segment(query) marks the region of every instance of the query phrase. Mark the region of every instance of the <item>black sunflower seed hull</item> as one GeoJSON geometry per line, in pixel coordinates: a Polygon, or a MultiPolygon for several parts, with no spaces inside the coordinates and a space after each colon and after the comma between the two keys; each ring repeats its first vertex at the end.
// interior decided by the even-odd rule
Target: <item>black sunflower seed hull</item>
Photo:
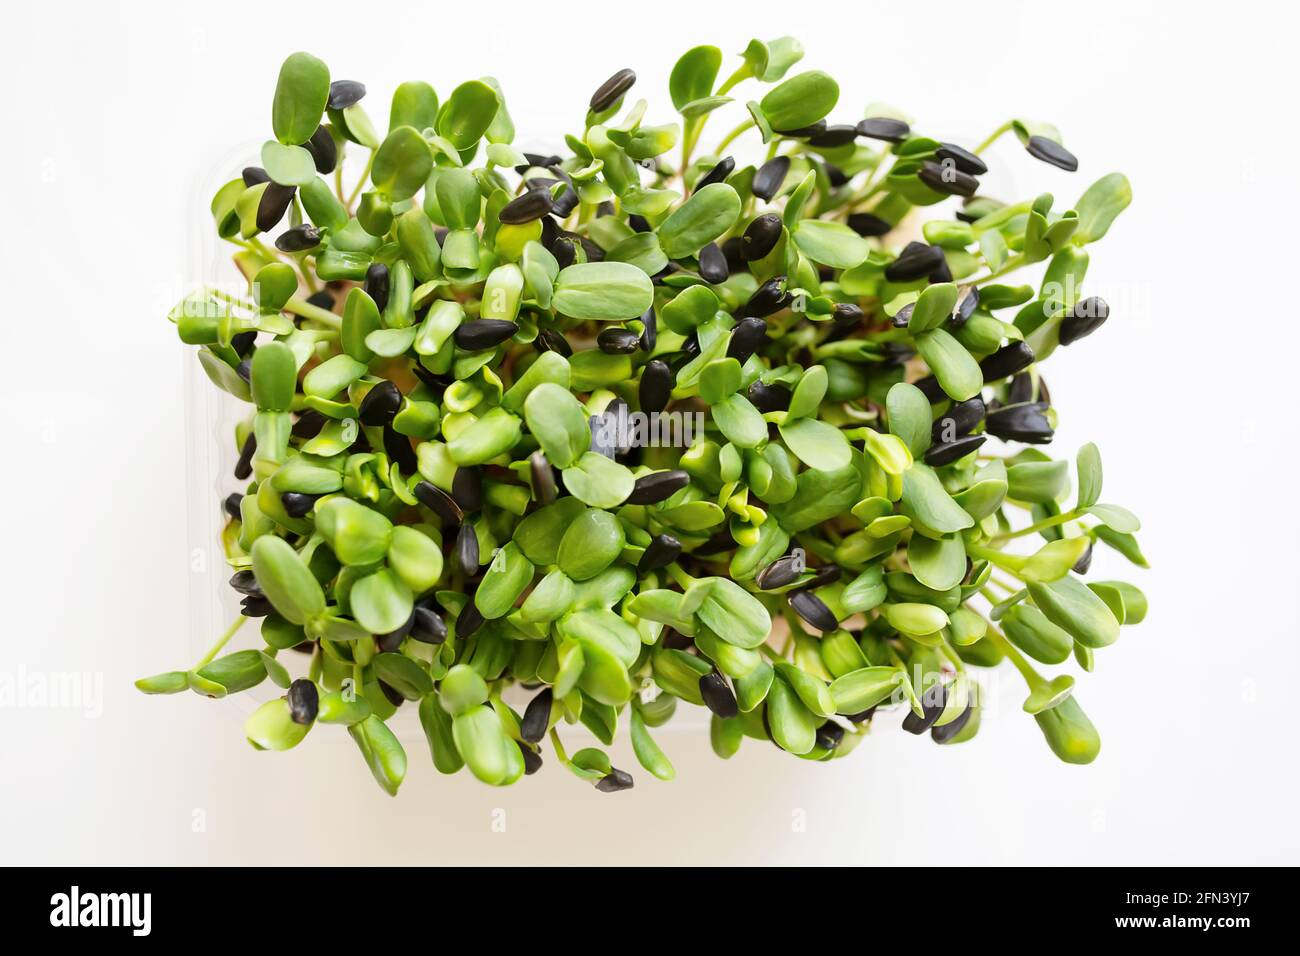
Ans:
{"type": "Polygon", "coordinates": [[[959,328],[965,324],[978,307],[980,300],[978,287],[970,286],[964,290],[950,321],[951,326],[959,328]]]}
{"type": "Polygon", "coordinates": [[[280,497],[287,516],[294,518],[301,518],[311,513],[315,503],[319,496],[311,494],[296,492],[283,492],[280,497]]]}
{"type": "Polygon", "coordinates": [[[319,229],[310,223],[303,223],[287,230],[275,239],[275,245],[278,250],[289,253],[303,252],[315,248],[320,244],[321,236],[319,229]]]}
{"type": "Polygon", "coordinates": [[[244,442],[233,470],[234,477],[239,480],[244,480],[251,476],[252,470],[252,458],[256,451],[256,439],[254,433],[250,430],[244,442]]]}
{"type": "Polygon", "coordinates": [[[384,311],[388,302],[390,287],[390,275],[388,266],[383,263],[375,262],[368,267],[363,284],[363,289],[375,303],[380,312],[384,311]]]}
{"type": "Polygon", "coordinates": [[[548,730],[553,701],[553,690],[548,687],[539,692],[528,704],[520,722],[520,736],[527,742],[536,743],[542,740],[548,730]]]}
{"type": "Polygon", "coordinates": [[[990,412],[985,419],[985,431],[1005,441],[1018,441],[1031,444],[1047,444],[1053,439],[1054,431],[1046,414],[1048,406],[1043,402],[1004,407],[990,412]]]}
{"type": "Polygon", "coordinates": [[[767,323],[761,318],[750,316],[740,320],[733,328],[726,355],[735,359],[743,365],[766,341],[768,329],[767,323]]]}
{"type": "Polygon", "coordinates": [[[774,130],[781,135],[793,138],[808,138],[819,135],[824,132],[828,127],[826,120],[821,119],[810,125],[793,129],[774,130]]]}
{"type": "Polygon", "coordinates": [[[334,295],[327,289],[323,289],[308,297],[306,301],[310,304],[314,305],[327,311],[332,311],[335,303],[334,295]]]}
{"type": "Polygon", "coordinates": [[[317,436],[327,422],[326,416],[313,409],[307,409],[300,413],[290,432],[293,437],[306,440],[317,436]]]}
{"type": "Polygon", "coordinates": [[[390,652],[398,650],[413,629],[416,610],[414,608],[405,622],[393,631],[376,636],[376,645],[381,652],[390,652]]]}
{"type": "Polygon", "coordinates": [[[245,595],[259,595],[263,593],[261,588],[251,570],[242,570],[235,573],[229,580],[229,585],[236,591],[245,595]]]}
{"type": "Polygon", "coordinates": [[[693,191],[697,192],[709,185],[724,182],[735,169],[735,159],[729,156],[723,158],[702,177],[695,184],[693,191]]]}
{"type": "Polygon", "coordinates": [[[838,565],[828,564],[811,570],[815,571],[813,577],[809,579],[805,586],[811,590],[833,583],[839,580],[842,575],[842,570],[838,565]]]}
{"type": "Polygon", "coordinates": [[[658,326],[657,321],[657,315],[652,305],[641,317],[642,329],[639,341],[640,348],[648,353],[652,353],[656,347],[658,326]]]}
{"type": "Polygon", "coordinates": [[[665,534],[659,534],[652,539],[639,560],[637,568],[639,573],[643,574],[666,567],[678,559],[682,551],[681,542],[675,537],[665,534]]]}
{"type": "Polygon", "coordinates": [[[969,197],[974,195],[978,189],[979,183],[975,177],[958,169],[954,164],[942,164],[926,160],[917,173],[919,179],[931,189],[942,194],[969,197]]]}
{"type": "Polygon", "coordinates": [[[319,697],[317,687],[313,681],[306,679],[297,679],[291,683],[286,696],[289,714],[292,721],[301,725],[311,724],[315,720],[318,710],[319,697]]]}
{"type": "Polygon", "coordinates": [[[480,351],[493,348],[509,340],[518,330],[518,325],[512,321],[500,319],[476,319],[459,325],[453,335],[456,346],[466,351],[480,351]]]}
{"type": "Polygon", "coordinates": [[[644,475],[635,481],[633,490],[626,500],[626,504],[641,505],[653,504],[666,500],[690,483],[690,475],[682,470],[670,470],[644,475]]]}
{"type": "Polygon", "coordinates": [[[553,470],[544,453],[539,450],[533,453],[529,459],[530,476],[535,499],[542,505],[554,502],[558,495],[558,488],[553,470]]]}
{"type": "MultiPolygon", "coordinates": [[[[574,188],[570,187],[554,198],[551,212],[561,219],[567,218],[579,204],[579,198],[574,188]]],[[[552,250],[558,261],[562,254],[568,257],[568,263],[561,263],[561,267],[568,264],[572,264],[574,253],[571,243],[564,243],[568,248],[562,253],[556,250],[552,250]]]]}
{"type": "Polygon", "coordinates": [[[929,375],[912,383],[919,389],[920,389],[927,399],[933,404],[943,401],[947,398],[937,380],[933,375],[929,375]]]}
{"type": "Polygon", "coordinates": [[[719,717],[724,719],[734,717],[739,714],[738,703],[731,689],[722,675],[715,671],[700,677],[698,684],[700,693],[708,709],[719,717]]]}
{"type": "Polygon", "coordinates": [[[483,505],[483,487],[482,470],[475,466],[463,466],[456,469],[453,478],[451,493],[453,499],[464,513],[480,511],[483,505]]]}
{"type": "Polygon", "coordinates": [[[371,388],[363,398],[358,408],[359,419],[363,425],[379,427],[389,425],[401,407],[403,399],[401,392],[393,382],[385,380],[371,388]]]}
{"type": "Polygon", "coordinates": [[[604,112],[614,106],[631,88],[636,83],[636,75],[633,70],[624,68],[618,71],[596,89],[589,102],[589,107],[592,112],[599,113],[604,112]]]}
{"type": "Polygon", "coordinates": [[[1102,325],[1109,318],[1109,305],[1099,297],[1090,297],[1076,304],[1062,320],[1059,329],[1059,341],[1061,345],[1068,345],[1089,335],[1102,325]]]}
{"type": "Polygon", "coordinates": [[[543,188],[530,190],[512,200],[503,207],[498,215],[499,220],[504,224],[523,224],[537,220],[551,212],[554,204],[548,189],[543,188]]]}
{"type": "Polygon", "coordinates": [[[257,334],[255,330],[251,330],[246,332],[239,333],[231,337],[231,346],[237,354],[244,358],[251,357],[251,353],[253,352],[257,334]]]}
{"type": "Polygon", "coordinates": [[[350,80],[336,80],[330,83],[328,99],[328,108],[332,110],[342,110],[359,102],[366,94],[366,88],[364,84],[358,81],[350,80]]]}
{"type": "Polygon", "coordinates": [[[379,679],[378,684],[384,697],[395,707],[401,707],[405,700],[404,695],[399,691],[383,681],[379,679]]]}
{"type": "Polygon", "coordinates": [[[945,685],[936,683],[927,688],[921,696],[923,716],[918,716],[910,707],[903,722],[903,729],[915,735],[920,735],[930,728],[943,712],[947,701],[947,689],[945,685]]]}
{"type": "Polygon", "coordinates": [[[854,141],[858,134],[857,126],[852,125],[838,124],[829,126],[823,131],[808,138],[809,145],[818,148],[836,148],[848,145],[854,141]]]}
{"type": "Polygon", "coordinates": [[[876,705],[863,711],[851,715],[847,715],[847,719],[854,724],[859,724],[870,721],[874,716],[876,709],[876,705]]]}
{"type": "Polygon", "coordinates": [[[768,385],[759,380],[755,380],[747,390],[746,395],[750,402],[762,413],[766,413],[788,409],[792,395],[789,389],[779,384],[768,385]]]}
{"type": "Polygon", "coordinates": [[[634,779],[626,772],[615,768],[596,784],[596,789],[601,792],[610,793],[632,789],[634,785],[634,779]]]}
{"type": "Polygon", "coordinates": [[[1076,171],[1078,167],[1078,160],[1069,150],[1052,140],[1042,136],[1035,135],[1028,138],[1026,145],[1027,151],[1035,158],[1067,171],[1076,171]]]}
{"type": "Polygon", "coordinates": [[[630,354],[636,352],[640,348],[641,338],[640,334],[633,330],[624,328],[611,327],[603,330],[597,335],[597,345],[600,350],[608,354],[630,354]]]}
{"type": "Polygon", "coordinates": [[[836,303],[832,311],[832,321],[836,326],[852,328],[862,322],[865,316],[861,307],[853,303],[836,303]]]}
{"type": "Polygon", "coordinates": [[[756,577],[756,582],[761,590],[773,590],[790,584],[797,580],[802,572],[799,560],[793,555],[786,555],[774,561],[763,569],[756,577]]]}
{"type": "Polygon", "coordinates": [[[726,281],[730,273],[726,257],[720,247],[715,243],[710,243],[701,249],[698,257],[699,265],[699,274],[705,281],[711,284],[719,284],[726,281]]]}
{"type": "Polygon", "coordinates": [[[839,622],[828,606],[810,590],[801,590],[788,594],[787,600],[793,610],[806,622],[812,626],[824,632],[832,631],[838,628],[839,622]]]}
{"type": "Polygon", "coordinates": [[[937,442],[948,441],[964,436],[983,420],[987,409],[981,397],[977,396],[968,400],[953,404],[948,411],[935,420],[932,426],[932,441],[937,442]]]}
{"type": "Polygon", "coordinates": [[[241,615],[250,618],[259,618],[268,616],[274,609],[269,600],[263,595],[248,595],[241,600],[241,615]]]}
{"type": "Polygon", "coordinates": [[[448,631],[445,621],[432,607],[422,606],[417,606],[413,612],[410,624],[410,635],[412,639],[422,643],[437,645],[444,643],[448,635],[448,631]]]}
{"type": "Polygon", "coordinates": [[[481,628],[485,621],[481,613],[477,608],[471,594],[456,620],[456,634],[458,638],[465,638],[471,636],[481,628]]]}
{"type": "Polygon", "coordinates": [[[408,437],[397,432],[390,425],[383,428],[383,443],[384,449],[390,460],[396,463],[404,474],[415,474],[418,470],[418,458],[408,437]]]}
{"type": "Polygon", "coordinates": [[[565,357],[570,357],[573,353],[572,347],[565,336],[557,330],[548,328],[539,331],[535,344],[539,351],[552,351],[565,357]]]}
{"type": "Polygon", "coordinates": [[[673,373],[666,363],[658,359],[653,359],[643,368],[638,391],[638,398],[641,411],[649,413],[663,411],[670,399],[674,381],[673,373]]]}
{"type": "Polygon", "coordinates": [[[847,225],[860,236],[866,238],[880,237],[889,233],[893,228],[893,224],[878,216],[868,213],[851,213],[847,219],[847,225]]]}
{"type": "Polygon", "coordinates": [[[1007,404],[1012,405],[1032,402],[1034,388],[1032,376],[1028,373],[1019,373],[1013,377],[1008,391],[1007,404]]]}
{"type": "Polygon", "coordinates": [[[1024,370],[1034,363],[1034,353],[1028,344],[1022,341],[1016,341],[1008,344],[983,359],[979,364],[985,383],[997,382],[1024,370]]]}
{"type": "Polygon", "coordinates": [[[758,318],[768,317],[786,307],[792,299],[786,288],[786,276],[776,276],[762,283],[741,309],[740,315],[758,318]]]}
{"type": "Polygon", "coordinates": [[[1075,573],[1081,575],[1085,575],[1090,569],[1093,556],[1093,544],[1090,542],[1082,555],[1077,560],[1071,569],[1075,573]]]}
{"type": "Polygon", "coordinates": [[[764,163],[755,173],[751,185],[751,192],[757,197],[766,201],[770,201],[778,194],[789,172],[791,161],[788,156],[778,156],[764,163]]]}
{"type": "Polygon", "coordinates": [[[950,442],[934,444],[927,450],[924,456],[925,463],[934,467],[938,467],[949,464],[971,453],[983,445],[987,441],[987,436],[980,434],[961,437],[950,442]]]}
{"type": "Polygon", "coordinates": [[[262,167],[250,166],[243,169],[241,173],[241,178],[246,188],[260,184],[270,182],[269,174],[262,167]]]}
{"type": "Polygon", "coordinates": [[[949,143],[943,143],[934,152],[935,159],[939,162],[950,161],[961,172],[974,176],[986,174],[989,168],[979,156],[957,145],[949,143]]]}
{"type": "Polygon", "coordinates": [[[543,765],[543,760],[539,753],[529,747],[516,743],[520,750],[524,767],[524,772],[525,776],[531,776],[541,769],[543,765]]]}
{"type": "Polygon", "coordinates": [[[296,187],[270,182],[261,196],[255,218],[257,228],[262,232],[270,232],[283,218],[296,192],[296,187]]]}
{"type": "Polygon", "coordinates": [[[914,243],[908,246],[885,270],[885,278],[891,282],[907,282],[926,277],[944,262],[943,248],[936,246],[914,243]]]}
{"type": "Polygon", "coordinates": [[[427,481],[421,481],[414,488],[412,492],[417,499],[436,514],[442,521],[445,526],[459,525],[463,520],[464,515],[454,500],[441,489],[427,481]]]}
{"type": "Polygon", "coordinates": [[[827,721],[818,728],[816,735],[816,745],[827,750],[835,750],[842,740],[845,732],[844,728],[833,721],[827,721]]]}
{"type": "Polygon", "coordinates": [[[337,147],[328,129],[324,126],[319,126],[304,146],[311,155],[317,172],[323,175],[327,175],[333,172],[337,165],[338,158],[337,147]]]}
{"type": "Polygon", "coordinates": [[[907,123],[896,119],[884,117],[862,119],[856,126],[856,134],[861,137],[894,143],[901,143],[910,135],[910,128],[907,123]]]}
{"type": "Polygon", "coordinates": [[[241,504],[243,496],[240,492],[230,493],[224,500],[223,505],[224,510],[229,517],[235,520],[241,520],[242,516],[241,511],[241,504]]]}
{"type": "Polygon", "coordinates": [[[477,533],[471,524],[465,523],[460,526],[457,536],[455,546],[456,563],[465,575],[470,576],[477,574],[480,566],[480,552],[477,533]]]}
{"type": "Polygon", "coordinates": [[[751,222],[741,237],[740,254],[747,261],[756,261],[765,257],[773,250],[781,238],[783,226],[780,216],[770,213],[758,217],[751,222]]]}
{"type": "Polygon", "coordinates": [[[944,725],[932,727],[930,732],[932,740],[937,743],[943,744],[948,742],[960,734],[969,721],[973,712],[973,705],[968,704],[967,708],[955,719],[944,725]]]}

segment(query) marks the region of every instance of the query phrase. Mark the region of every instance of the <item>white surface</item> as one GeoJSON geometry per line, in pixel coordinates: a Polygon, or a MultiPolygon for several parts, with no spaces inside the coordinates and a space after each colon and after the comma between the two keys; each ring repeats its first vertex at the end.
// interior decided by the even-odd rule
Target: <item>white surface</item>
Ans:
{"type": "MultiPolygon", "coordinates": [[[[1300,862],[1294,800],[1298,779],[1291,694],[1297,669],[1296,352],[1293,245],[1282,230],[1296,221],[1293,22],[1285,5],[1240,2],[1212,12],[1137,3],[829,4],[786,4],[662,3],[555,16],[564,37],[543,30],[537,5],[152,3],[129,17],[110,5],[21,4],[8,11],[0,67],[6,93],[2,254],[9,294],[0,332],[4,426],[1,673],[89,672],[102,678],[102,716],[51,708],[0,709],[0,858],[6,862],[371,863],[643,862],[656,863],[1095,863],[1300,862]],[[1095,252],[1086,290],[1113,303],[1105,329],[1052,359],[1047,371],[1062,417],[1057,454],[1096,439],[1106,461],[1106,498],[1138,510],[1153,570],[1132,576],[1150,595],[1152,612],[1080,680],[1079,697],[1104,736],[1103,754],[1090,768],[1063,766],[1049,754],[1012,681],[975,742],[944,750],[884,726],[846,761],[812,766],[750,742],[726,765],[697,736],[665,735],[679,779],[664,785],[639,772],[635,791],[606,797],[554,767],[505,792],[437,775],[416,747],[401,797],[391,801],[373,785],[346,735],[317,732],[290,755],[255,754],[242,739],[238,704],[137,695],[130,680],[188,660],[189,580],[182,388],[185,354],[163,317],[193,275],[186,231],[211,227],[194,185],[230,142],[264,137],[276,68],[286,52],[311,49],[339,76],[365,80],[378,118],[395,83],[419,76],[443,91],[487,71],[500,78],[523,134],[577,125],[589,90],[620,66],[639,70],[638,93],[666,105],[666,74],[678,52],[700,41],[738,52],[761,22],[761,36],[797,32],[808,50],[805,66],[827,66],[844,85],[838,116],[852,121],[872,99],[906,107],[926,132],[975,140],[1010,114],[1054,120],[1083,161],[1075,177],[1033,162],[1010,140],[993,154],[1026,194],[1051,189],[1065,206],[1095,177],[1118,168],[1131,176],[1136,200],[1095,252]]],[[[1097,556],[1102,576],[1128,574],[1123,563],[1097,556]]],[[[731,124],[715,119],[706,145],[731,124]]],[[[634,766],[624,743],[615,763],[634,766]]]]}

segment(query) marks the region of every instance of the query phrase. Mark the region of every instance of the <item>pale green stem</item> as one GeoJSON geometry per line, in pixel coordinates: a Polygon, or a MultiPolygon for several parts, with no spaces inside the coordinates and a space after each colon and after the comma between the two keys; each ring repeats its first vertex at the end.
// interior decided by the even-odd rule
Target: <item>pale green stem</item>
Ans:
{"type": "Polygon", "coordinates": [[[740,124],[723,138],[716,148],[715,153],[721,155],[732,142],[755,125],[753,119],[749,118],[740,124]]]}
{"type": "Polygon", "coordinates": [[[966,669],[964,662],[947,640],[941,637],[941,650],[954,666],[955,670],[959,673],[964,673],[966,669]]]}
{"type": "Polygon", "coordinates": [[[674,562],[668,565],[666,569],[668,573],[679,586],[684,590],[694,583],[695,579],[681,568],[678,564],[674,562]]]}
{"type": "Polygon", "coordinates": [[[330,311],[294,297],[285,304],[284,310],[304,318],[318,322],[332,329],[341,330],[341,317],[330,311]]]}
{"type": "Polygon", "coordinates": [[[737,69],[717,90],[715,95],[721,96],[724,95],[745,79],[749,78],[752,74],[749,65],[746,63],[737,69]]]}
{"type": "Polygon", "coordinates": [[[972,284],[977,286],[1001,277],[1018,269],[1025,264],[1024,255],[1017,255],[1012,257],[999,269],[979,279],[975,280],[972,284]]]}
{"type": "Polygon", "coordinates": [[[345,201],[343,178],[342,178],[345,150],[341,145],[334,172],[335,193],[341,204],[345,201]]]}
{"type": "Polygon", "coordinates": [[[314,682],[319,682],[323,671],[323,654],[321,646],[318,641],[314,647],[309,669],[309,678],[314,682]]]}
{"type": "Polygon", "coordinates": [[[1042,683],[1042,678],[1007,638],[994,626],[992,622],[988,622],[988,629],[985,638],[991,640],[1013,664],[1032,689],[1042,683]]]}
{"type": "Polygon", "coordinates": [[[1007,132],[1012,129],[1013,121],[1008,121],[1000,126],[987,138],[981,143],[974,148],[973,153],[979,154],[992,145],[998,139],[1007,132]]]}
{"type": "Polygon", "coordinates": [[[201,669],[213,660],[233,637],[248,619],[242,615],[237,618],[210,649],[202,659],[194,666],[193,670],[201,669]]]}
{"type": "Polygon", "coordinates": [[[1031,534],[1078,519],[1083,513],[1074,508],[1064,513],[1046,518],[1018,530],[995,536],[988,543],[993,544],[1031,534]]]}
{"type": "Polygon", "coordinates": [[[376,150],[371,150],[362,174],[345,203],[348,212],[351,214],[353,206],[363,189],[368,180],[373,166],[376,150]]]}

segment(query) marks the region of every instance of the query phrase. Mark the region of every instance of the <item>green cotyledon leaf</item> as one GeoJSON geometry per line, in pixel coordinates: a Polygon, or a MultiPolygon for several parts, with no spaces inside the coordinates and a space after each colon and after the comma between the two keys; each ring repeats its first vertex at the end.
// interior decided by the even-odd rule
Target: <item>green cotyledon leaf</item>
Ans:
{"type": "Polygon", "coordinates": [[[649,307],[653,298],[653,285],[644,271],[631,263],[608,261],[575,264],[560,270],[555,280],[552,302],[555,311],[575,319],[607,321],[621,321],[640,317],[649,307]]]}
{"type": "Polygon", "coordinates": [[[673,212],[658,230],[659,239],[665,254],[672,260],[694,255],[703,247],[724,234],[735,222],[741,213],[741,201],[734,188],[724,183],[711,183],[690,196],[683,205],[673,212]]]}
{"type": "Polygon", "coordinates": [[[832,77],[821,71],[813,70],[798,74],[785,80],[766,94],[760,102],[762,112],[772,129],[779,132],[795,130],[809,126],[829,114],[839,100],[839,85],[832,77]]]}
{"type": "Polygon", "coordinates": [[[297,145],[307,142],[315,132],[326,107],[330,89],[330,75],[327,66],[315,57],[300,51],[288,57],[281,67],[273,100],[272,123],[277,141],[286,145],[297,145]]]}
{"type": "Polygon", "coordinates": [[[318,582],[298,553],[283,539],[268,534],[260,537],[253,543],[251,552],[253,572],[260,587],[280,615],[292,623],[301,625],[311,618],[324,612],[325,606],[324,594],[318,582]]]}

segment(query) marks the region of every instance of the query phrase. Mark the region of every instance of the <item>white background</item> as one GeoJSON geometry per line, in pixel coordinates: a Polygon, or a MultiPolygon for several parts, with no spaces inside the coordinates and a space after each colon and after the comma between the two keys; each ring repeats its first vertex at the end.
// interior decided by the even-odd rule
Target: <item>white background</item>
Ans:
{"type": "MultiPolygon", "coordinates": [[[[372,3],[20,4],[7,9],[0,61],[4,108],[0,413],[3,417],[0,672],[102,674],[104,712],[12,707],[0,709],[0,861],[34,863],[852,863],[1300,863],[1296,794],[1296,412],[1294,24],[1285,5],[1239,2],[1202,14],[1193,4],[996,2],[532,4],[372,3]],[[196,280],[195,237],[211,229],[204,190],[234,143],[265,139],[276,69],[287,52],[306,48],[371,89],[370,111],[382,124],[391,90],[402,79],[427,78],[441,91],[488,72],[501,79],[522,138],[575,127],[592,88],[619,67],[635,67],[654,122],[667,121],[666,73],[680,51],[704,41],[738,53],[752,35],[798,34],[809,52],[801,68],[826,67],[843,85],[835,118],[852,122],[873,99],[907,108],[923,132],[972,144],[1011,114],[1055,121],[1083,163],[1074,177],[1033,161],[1010,138],[993,149],[989,192],[1012,199],[1052,190],[1063,209],[1097,176],[1120,169],[1131,177],[1136,199],[1094,253],[1085,289],[1113,303],[1103,331],[1054,357],[1046,370],[1061,414],[1058,455],[1095,439],[1106,461],[1106,496],[1140,513],[1149,573],[1099,554],[1094,574],[1130,576],[1149,593],[1152,613],[1079,680],[1078,695],[1104,737],[1102,756],[1090,767],[1063,766],[1050,755],[1008,674],[975,741],[943,750],[900,731],[892,716],[847,760],[812,766],[750,741],[730,764],[714,758],[702,733],[662,734],[679,776],[667,785],[638,772],[634,791],[602,796],[553,765],[505,792],[435,774],[417,738],[400,798],[381,794],[344,733],[316,732],[292,754],[257,754],[242,740],[240,702],[139,696],[132,678],[187,664],[192,655],[186,447],[185,363],[195,361],[164,320],[169,294],[196,280]]],[[[715,118],[707,144],[736,122],[715,118]]],[[[639,770],[623,743],[614,762],[639,770]]]]}

